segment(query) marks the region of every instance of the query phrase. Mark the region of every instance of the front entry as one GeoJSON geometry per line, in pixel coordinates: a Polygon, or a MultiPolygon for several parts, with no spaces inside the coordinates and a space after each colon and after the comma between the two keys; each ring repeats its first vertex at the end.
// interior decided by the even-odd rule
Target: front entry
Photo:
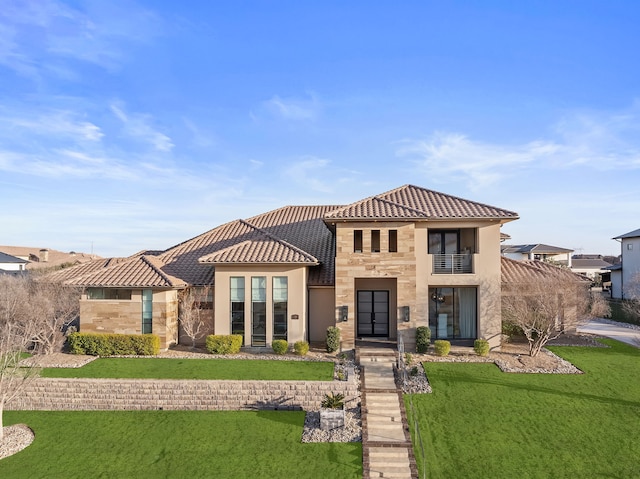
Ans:
{"type": "Polygon", "coordinates": [[[373,290],[362,290],[357,292],[357,333],[359,337],[368,336],[388,337],[389,333],[389,291],[373,290]]]}

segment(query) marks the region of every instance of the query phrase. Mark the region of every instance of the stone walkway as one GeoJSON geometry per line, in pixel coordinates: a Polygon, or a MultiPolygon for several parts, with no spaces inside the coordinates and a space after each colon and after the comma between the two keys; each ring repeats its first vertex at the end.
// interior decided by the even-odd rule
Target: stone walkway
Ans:
{"type": "Polygon", "coordinates": [[[377,347],[358,347],[356,352],[361,368],[362,419],[363,473],[364,479],[375,478],[384,478],[409,479],[419,477],[414,455],[401,391],[396,388],[393,369],[396,358],[396,349],[377,347]]]}

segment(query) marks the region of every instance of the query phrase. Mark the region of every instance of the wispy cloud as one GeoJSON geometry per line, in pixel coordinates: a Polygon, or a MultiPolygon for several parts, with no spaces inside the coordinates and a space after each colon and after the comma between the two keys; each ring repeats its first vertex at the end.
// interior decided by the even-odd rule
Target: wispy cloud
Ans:
{"type": "Polygon", "coordinates": [[[166,152],[170,151],[174,146],[172,140],[166,135],[158,131],[152,126],[153,120],[150,115],[136,113],[132,114],[126,113],[122,104],[113,103],[110,108],[113,113],[123,124],[125,134],[133,138],[138,139],[151,145],[156,150],[166,152]]]}
{"type": "Polygon", "coordinates": [[[55,73],[67,77],[75,75],[63,64],[69,59],[95,64],[109,70],[117,69],[128,57],[128,47],[135,43],[144,42],[157,35],[161,21],[155,14],[130,2],[113,1],[105,2],[92,2],[74,5],[54,0],[22,0],[3,2],[0,12],[0,63],[24,76],[39,78],[42,74],[55,73]]]}
{"type": "Polygon", "coordinates": [[[576,113],[568,115],[555,125],[553,138],[541,139],[522,144],[493,143],[474,140],[461,133],[449,132],[437,132],[424,139],[406,139],[398,142],[397,156],[409,159],[418,171],[435,181],[446,182],[453,180],[465,181],[471,189],[477,190],[516,175],[527,169],[544,170],[561,170],[579,167],[601,170],[640,168],[640,106],[636,102],[630,110],[613,114],[593,113],[576,113]]]}
{"type": "Polygon", "coordinates": [[[264,103],[264,107],[274,116],[288,120],[296,121],[305,120],[314,120],[320,114],[322,107],[318,99],[315,94],[310,94],[308,98],[285,98],[275,95],[269,100],[264,103]]]}
{"type": "Polygon", "coordinates": [[[307,188],[317,192],[328,193],[332,192],[331,183],[322,178],[326,176],[327,168],[331,160],[310,156],[304,156],[299,160],[289,165],[284,171],[284,176],[288,179],[296,183],[297,186],[307,188]]]}

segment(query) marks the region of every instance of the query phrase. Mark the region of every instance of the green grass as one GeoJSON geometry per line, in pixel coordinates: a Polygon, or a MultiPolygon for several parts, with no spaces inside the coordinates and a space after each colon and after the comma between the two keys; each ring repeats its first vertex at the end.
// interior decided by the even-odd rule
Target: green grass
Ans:
{"type": "Polygon", "coordinates": [[[351,478],[362,477],[362,448],[360,443],[332,444],[304,444],[300,443],[305,413],[274,411],[243,412],[147,411],[52,412],[6,411],[5,424],[26,423],[35,431],[36,439],[28,448],[13,456],[0,460],[0,477],[14,479],[63,478],[67,479],[82,478],[172,478],[223,478],[227,479],[264,478],[351,478]]]}
{"type": "Polygon", "coordinates": [[[595,478],[640,478],[640,349],[611,340],[602,340],[612,348],[562,347],[549,348],[578,366],[585,374],[567,375],[506,374],[491,364],[439,363],[424,363],[425,369],[434,391],[431,395],[405,396],[408,413],[411,400],[416,409],[426,454],[426,465],[422,461],[414,436],[414,447],[421,472],[426,468],[427,478],[595,478]]]}
{"type": "Polygon", "coordinates": [[[46,377],[83,378],[127,378],[150,379],[248,380],[288,380],[329,381],[333,379],[333,362],[269,360],[207,359],[131,358],[100,358],[80,368],[46,368],[41,371],[41,376],[46,377]]]}

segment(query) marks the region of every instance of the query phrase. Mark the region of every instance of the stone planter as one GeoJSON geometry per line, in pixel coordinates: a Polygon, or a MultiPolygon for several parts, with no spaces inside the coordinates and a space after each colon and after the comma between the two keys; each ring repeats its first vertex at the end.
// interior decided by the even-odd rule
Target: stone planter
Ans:
{"type": "Polygon", "coordinates": [[[345,419],[345,412],[344,408],[338,409],[334,409],[320,408],[320,426],[321,430],[326,431],[341,427],[344,427],[345,419]]]}

